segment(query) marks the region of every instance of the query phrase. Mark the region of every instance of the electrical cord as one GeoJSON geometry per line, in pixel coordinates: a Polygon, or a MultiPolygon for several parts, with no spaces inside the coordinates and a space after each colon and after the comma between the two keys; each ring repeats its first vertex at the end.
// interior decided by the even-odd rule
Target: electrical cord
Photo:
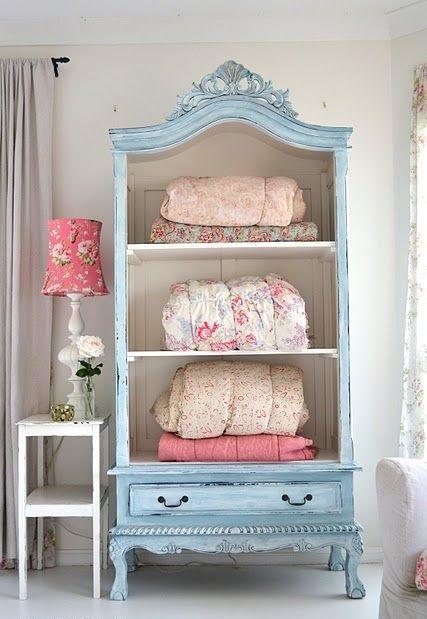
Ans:
{"type": "Polygon", "coordinates": [[[55,526],[60,526],[58,527],[62,528],[71,534],[82,538],[87,539],[92,541],[94,537],[80,533],[69,528],[65,525],[57,520],[55,520],[55,526]]]}
{"type": "Polygon", "coordinates": [[[56,458],[58,452],[64,440],[65,436],[62,436],[56,448],[53,450],[51,458],[46,463],[46,472],[47,474],[50,470],[56,458]]]}

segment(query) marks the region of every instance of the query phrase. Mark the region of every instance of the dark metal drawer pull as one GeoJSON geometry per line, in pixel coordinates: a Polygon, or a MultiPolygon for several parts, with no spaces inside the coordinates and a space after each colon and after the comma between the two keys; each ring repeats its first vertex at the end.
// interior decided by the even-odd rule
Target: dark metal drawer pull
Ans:
{"type": "Polygon", "coordinates": [[[302,502],[293,502],[291,501],[289,496],[285,494],[283,495],[282,496],[282,500],[289,503],[291,505],[296,506],[300,506],[305,505],[307,501],[311,501],[314,497],[310,494],[307,494],[302,502]]]}
{"type": "Polygon", "coordinates": [[[162,496],[158,497],[158,502],[164,505],[164,507],[171,508],[175,508],[181,506],[182,503],[184,503],[188,502],[188,498],[185,494],[184,496],[182,496],[178,503],[174,504],[168,504],[166,503],[166,499],[162,496]]]}

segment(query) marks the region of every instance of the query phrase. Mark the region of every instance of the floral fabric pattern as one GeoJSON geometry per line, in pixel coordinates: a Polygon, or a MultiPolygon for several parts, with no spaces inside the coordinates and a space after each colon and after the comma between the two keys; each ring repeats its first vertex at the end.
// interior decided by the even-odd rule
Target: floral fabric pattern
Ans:
{"type": "Polygon", "coordinates": [[[230,298],[234,319],[237,343],[237,348],[241,350],[250,350],[259,349],[266,350],[275,349],[274,309],[268,285],[262,278],[255,276],[248,276],[229,281],[227,285],[230,290],[230,298]]]}
{"type": "Polygon", "coordinates": [[[53,219],[48,221],[49,248],[47,268],[42,293],[46,295],[63,296],[72,293],[82,293],[87,296],[108,294],[103,277],[99,249],[102,223],[98,221],[85,219],[53,219]]]}
{"type": "Polygon", "coordinates": [[[427,550],[420,555],[417,561],[416,568],[415,582],[416,588],[420,590],[427,591],[427,550]]]}
{"type": "Polygon", "coordinates": [[[179,434],[183,438],[212,438],[225,434],[238,436],[260,434],[274,434],[293,437],[308,419],[308,411],[304,401],[302,370],[294,367],[235,361],[209,361],[190,363],[176,372],[169,390],[158,397],[152,408],[151,412],[163,430],[179,434]]]}
{"type": "Polygon", "coordinates": [[[191,280],[187,283],[174,284],[171,288],[171,295],[163,310],[162,322],[165,332],[165,344],[168,350],[211,350],[216,351],[237,350],[268,350],[299,351],[308,348],[309,341],[307,335],[308,324],[304,301],[296,289],[279,275],[271,274],[263,278],[252,276],[237,278],[226,283],[212,280],[191,280]]]}
{"type": "Polygon", "coordinates": [[[268,426],[268,433],[273,434],[284,434],[288,436],[294,436],[297,431],[301,430],[309,418],[309,412],[304,400],[304,395],[302,387],[303,372],[299,368],[292,366],[279,366],[271,366],[271,376],[273,395],[273,404],[268,426]]]}
{"type": "Polygon", "coordinates": [[[274,305],[275,342],[277,350],[285,350],[300,351],[308,348],[309,341],[307,335],[308,326],[304,300],[296,288],[280,276],[275,274],[270,274],[265,277],[274,305]]]}
{"type": "Polygon", "coordinates": [[[266,178],[251,176],[244,177],[230,176],[228,177],[179,177],[170,182],[166,188],[166,197],[161,207],[161,214],[165,219],[179,223],[194,225],[215,226],[286,226],[293,222],[302,221],[306,208],[296,180],[285,177],[266,178]]]}
{"type": "Polygon", "coordinates": [[[233,315],[230,303],[230,294],[228,288],[223,282],[211,280],[189,280],[189,297],[192,333],[196,349],[203,351],[215,351],[232,350],[236,348],[236,338],[233,315]]]}
{"type": "Polygon", "coordinates": [[[188,225],[169,221],[159,216],[152,224],[149,242],[158,244],[189,243],[209,243],[270,242],[303,241],[316,241],[318,237],[318,230],[316,224],[312,222],[306,222],[292,223],[287,226],[243,226],[239,227],[225,226],[188,225]]]}
{"type": "Polygon", "coordinates": [[[191,325],[189,290],[188,282],[173,284],[170,288],[170,297],[163,309],[162,323],[165,331],[165,342],[167,350],[194,350],[196,347],[193,337],[191,325]]]}
{"type": "Polygon", "coordinates": [[[403,401],[400,437],[400,455],[404,457],[425,458],[427,454],[427,327],[427,155],[427,65],[421,65],[415,69],[412,114],[410,185],[410,225],[407,299],[405,332],[403,401]]]}
{"type": "Polygon", "coordinates": [[[295,180],[284,177],[272,177],[265,179],[265,201],[261,219],[256,224],[262,226],[285,226],[291,223],[299,222],[303,220],[306,209],[301,190],[295,180]]]}

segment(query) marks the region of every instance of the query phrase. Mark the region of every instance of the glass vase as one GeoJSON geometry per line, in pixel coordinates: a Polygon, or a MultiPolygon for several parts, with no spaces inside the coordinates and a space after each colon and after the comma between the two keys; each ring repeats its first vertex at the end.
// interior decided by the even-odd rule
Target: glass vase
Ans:
{"type": "Polygon", "coordinates": [[[84,386],[85,398],[85,420],[93,420],[95,417],[95,391],[94,382],[92,377],[86,377],[84,386]]]}

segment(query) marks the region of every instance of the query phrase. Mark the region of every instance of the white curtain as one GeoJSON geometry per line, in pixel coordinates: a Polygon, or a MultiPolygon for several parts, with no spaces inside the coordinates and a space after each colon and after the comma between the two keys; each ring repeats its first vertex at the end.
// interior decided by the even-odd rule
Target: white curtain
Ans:
{"type": "Polygon", "coordinates": [[[412,114],[410,184],[410,229],[408,275],[404,364],[404,384],[403,403],[400,438],[400,454],[404,457],[427,458],[427,277],[427,65],[422,65],[415,68],[413,95],[412,114]]]}
{"type": "MultiPolygon", "coordinates": [[[[3,567],[13,566],[17,555],[17,421],[29,415],[48,411],[49,402],[52,301],[40,294],[44,271],[45,254],[47,245],[46,222],[52,211],[51,184],[52,146],[53,72],[51,59],[2,59],[0,63],[0,560],[3,567]]],[[[34,465],[29,469],[30,479],[34,479],[34,465]]]]}

